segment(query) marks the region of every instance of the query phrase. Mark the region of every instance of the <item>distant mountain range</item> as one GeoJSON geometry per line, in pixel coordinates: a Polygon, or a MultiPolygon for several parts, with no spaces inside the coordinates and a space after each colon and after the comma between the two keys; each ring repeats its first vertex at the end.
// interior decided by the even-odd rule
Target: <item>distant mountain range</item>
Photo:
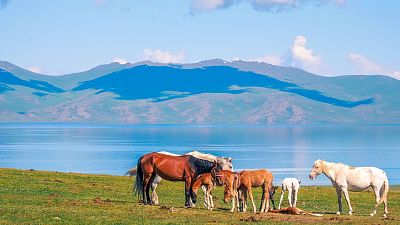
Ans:
{"type": "Polygon", "coordinates": [[[59,76],[51,76],[34,73],[4,61],[0,61],[0,122],[72,122],[148,124],[387,124],[400,123],[400,81],[386,76],[356,75],[324,77],[291,67],[281,67],[263,63],[239,61],[229,62],[221,60],[209,60],[191,64],[163,64],[146,61],[133,64],[123,64],[113,63],[99,66],[84,72],[59,76]]]}

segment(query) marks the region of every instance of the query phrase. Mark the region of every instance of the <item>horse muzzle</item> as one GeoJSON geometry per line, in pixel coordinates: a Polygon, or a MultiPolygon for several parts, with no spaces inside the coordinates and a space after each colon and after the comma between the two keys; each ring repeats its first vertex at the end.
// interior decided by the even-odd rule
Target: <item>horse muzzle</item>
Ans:
{"type": "Polygon", "coordinates": [[[317,174],[315,172],[311,172],[309,175],[309,179],[314,180],[315,179],[317,174]]]}

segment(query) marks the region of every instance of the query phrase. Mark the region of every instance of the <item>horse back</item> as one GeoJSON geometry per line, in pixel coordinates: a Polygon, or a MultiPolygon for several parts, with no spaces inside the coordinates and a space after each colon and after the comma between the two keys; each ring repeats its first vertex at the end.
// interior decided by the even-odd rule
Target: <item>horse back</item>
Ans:
{"type": "Polygon", "coordinates": [[[185,174],[190,173],[189,158],[188,156],[175,156],[154,152],[144,155],[141,162],[142,169],[148,173],[148,174],[152,174],[154,172],[158,174],[161,178],[172,181],[180,181],[185,179],[185,174]]]}
{"type": "Polygon", "coordinates": [[[257,187],[263,185],[263,184],[267,184],[272,185],[273,177],[272,173],[270,171],[263,169],[259,170],[253,170],[243,171],[239,173],[240,175],[240,179],[241,183],[246,183],[251,182],[251,184],[253,187],[257,187]]]}

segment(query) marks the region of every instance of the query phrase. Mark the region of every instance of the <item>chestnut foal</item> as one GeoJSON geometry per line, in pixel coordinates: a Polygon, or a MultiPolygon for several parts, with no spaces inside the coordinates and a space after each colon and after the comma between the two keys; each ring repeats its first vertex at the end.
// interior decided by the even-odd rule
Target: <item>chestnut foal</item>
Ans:
{"type": "Polygon", "coordinates": [[[196,195],[201,186],[205,187],[204,198],[205,198],[204,202],[205,206],[208,210],[212,210],[214,207],[213,198],[211,194],[212,189],[213,191],[214,185],[214,179],[210,173],[205,173],[198,176],[197,177],[192,186],[192,190],[196,195]]]}
{"type": "Polygon", "coordinates": [[[254,201],[252,190],[253,187],[262,187],[262,196],[260,210],[261,213],[269,211],[269,202],[271,197],[270,192],[274,191],[273,182],[273,176],[270,171],[263,169],[259,169],[261,170],[241,171],[239,174],[239,184],[238,188],[239,194],[239,199],[242,204],[243,211],[246,211],[247,207],[247,192],[251,200],[254,213],[256,213],[256,207],[254,201]],[[242,194],[244,195],[244,199],[242,198],[242,194]]]}
{"type": "Polygon", "coordinates": [[[232,200],[232,207],[230,211],[234,212],[235,208],[237,209],[239,208],[238,195],[237,189],[239,186],[239,174],[228,170],[223,170],[221,171],[214,171],[215,173],[216,183],[220,186],[225,186],[224,193],[224,203],[228,203],[231,198],[232,200]]]}
{"type": "Polygon", "coordinates": [[[215,173],[216,180],[219,185],[225,185],[224,198],[226,204],[232,197],[232,207],[231,212],[235,211],[235,206],[239,207],[239,195],[242,205],[243,211],[246,211],[247,205],[246,203],[247,199],[247,193],[248,191],[252,204],[254,213],[256,213],[256,209],[252,192],[252,187],[262,187],[262,202],[260,208],[260,212],[267,212],[269,208],[269,201],[271,197],[271,193],[275,190],[272,183],[273,181],[273,177],[272,173],[264,169],[260,170],[248,171],[242,171],[238,173],[230,172],[232,171],[222,170],[223,171],[214,170],[210,173],[215,173]],[[244,195],[244,203],[243,201],[242,194],[244,195]],[[236,199],[237,205],[234,204],[236,199]]]}

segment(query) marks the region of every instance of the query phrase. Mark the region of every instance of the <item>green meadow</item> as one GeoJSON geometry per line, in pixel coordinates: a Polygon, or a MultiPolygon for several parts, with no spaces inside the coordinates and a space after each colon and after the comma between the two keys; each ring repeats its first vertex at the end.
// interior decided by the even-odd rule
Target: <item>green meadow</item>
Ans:
{"type": "MultiPolygon", "coordinates": [[[[180,182],[174,182],[163,181],[158,188],[160,205],[152,206],[139,204],[136,197],[132,193],[132,184],[135,179],[125,176],[95,175],[9,169],[0,169],[0,224],[253,224],[346,224],[400,224],[400,186],[392,186],[389,193],[389,219],[382,219],[382,207],[380,208],[376,217],[372,218],[369,215],[374,204],[373,192],[350,193],[354,212],[352,216],[346,215],[338,216],[334,214],[337,210],[337,203],[335,191],[332,187],[301,187],[299,195],[298,207],[311,212],[322,213],[324,217],[285,215],[268,213],[260,214],[254,214],[250,212],[229,212],[230,204],[223,204],[223,187],[218,187],[213,191],[214,201],[217,208],[212,211],[205,210],[202,204],[203,195],[199,192],[199,202],[195,208],[188,209],[184,208],[184,184],[180,182]]],[[[260,191],[255,188],[255,198],[259,200],[261,196],[260,191]]],[[[279,197],[280,188],[275,197],[276,202],[279,197]]],[[[285,194],[284,206],[287,206],[287,199],[285,194]]]]}

